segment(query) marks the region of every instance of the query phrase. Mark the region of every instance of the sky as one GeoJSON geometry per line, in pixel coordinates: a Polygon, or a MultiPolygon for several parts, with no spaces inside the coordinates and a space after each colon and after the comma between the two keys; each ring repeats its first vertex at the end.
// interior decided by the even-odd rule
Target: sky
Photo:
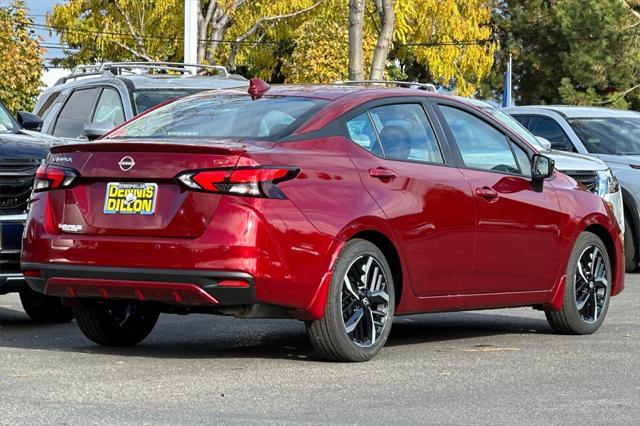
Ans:
{"type": "MultiPolygon", "coordinates": [[[[29,10],[29,15],[32,17],[34,24],[45,25],[45,15],[52,10],[56,3],[64,3],[65,0],[25,0],[25,4],[29,10]]],[[[43,43],[46,47],[45,58],[45,65],[49,65],[51,58],[62,56],[62,50],[59,45],[59,39],[55,33],[49,34],[49,30],[35,29],[36,34],[40,36],[44,39],[43,43]]],[[[44,86],[48,87],[54,84],[57,79],[69,73],[69,70],[57,69],[44,69],[42,80],[44,86]]],[[[9,0],[0,0],[0,3],[7,3],[9,0]]]]}
{"type": "MultiPolygon", "coordinates": [[[[55,4],[64,2],[64,0],[25,0],[25,3],[34,22],[34,24],[45,25],[45,15],[52,10],[55,4]]],[[[36,29],[35,31],[37,35],[43,37],[46,48],[45,58],[49,59],[55,57],[61,56],[62,52],[61,48],[58,46],[59,40],[55,33],[50,35],[48,30],[36,29]]],[[[8,3],[8,0],[2,0],[1,3],[8,3]]],[[[46,64],[50,63],[47,59],[46,64]]]]}

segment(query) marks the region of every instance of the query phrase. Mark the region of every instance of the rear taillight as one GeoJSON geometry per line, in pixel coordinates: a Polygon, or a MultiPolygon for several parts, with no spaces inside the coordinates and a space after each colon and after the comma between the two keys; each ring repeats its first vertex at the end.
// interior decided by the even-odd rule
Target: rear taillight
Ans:
{"type": "Polygon", "coordinates": [[[49,165],[41,165],[36,172],[34,184],[34,191],[37,192],[70,187],[78,176],[78,173],[72,169],[49,165]]]}
{"type": "Polygon", "coordinates": [[[268,198],[285,199],[286,197],[278,187],[277,183],[292,179],[299,173],[299,169],[294,167],[242,167],[234,169],[215,169],[181,173],[176,177],[180,182],[191,189],[203,191],[268,198]]]}

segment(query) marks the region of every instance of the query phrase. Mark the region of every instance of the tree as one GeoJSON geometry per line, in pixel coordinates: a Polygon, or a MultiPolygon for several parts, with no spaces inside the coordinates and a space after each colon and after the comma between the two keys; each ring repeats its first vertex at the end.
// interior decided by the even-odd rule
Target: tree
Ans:
{"type": "Polygon", "coordinates": [[[510,52],[513,56],[513,82],[517,101],[522,104],[547,104],[556,103],[640,108],[640,26],[639,1],[607,0],[506,0],[499,3],[494,16],[494,21],[503,49],[497,59],[497,66],[488,82],[500,89],[505,63],[510,52]]]}
{"type": "MultiPolygon", "coordinates": [[[[181,61],[183,56],[184,0],[70,0],[65,3],[56,5],[46,23],[60,35],[61,42],[69,46],[62,64],[69,66],[81,63],[110,60],[181,61]]],[[[318,7],[326,0],[277,0],[264,3],[258,0],[198,0],[198,61],[204,63],[220,63],[235,66],[235,56],[246,39],[276,22],[292,18],[318,7]],[[235,27],[243,29],[232,38],[226,38],[235,27]],[[220,47],[229,47],[222,53],[220,47]]]]}
{"type": "Polygon", "coordinates": [[[364,0],[349,0],[349,25],[348,29],[349,51],[349,79],[354,80],[364,80],[363,38],[364,24],[364,0]]]}
{"type": "Polygon", "coordinates": [[[40,91],[43,59],[44,50],[39,46],[39,41],[30,29],[33,21],[28,17],[23,0],[15,0],[8,6],[0,7],[0,98],[10,111],[14,113],[19,110],[31,110],[40,91]]]}
{"type": "Polygon", "coordinates": [[[369,78],[373,80],[378,80],[383,79],[387,60],[393,37],[395,24],[394,0],[375,0],[375,5],[380,21],[380,27],[377,41],[373,56],[369,78]]]}
{"type": "MultiPolygon", "coordinates": [[[[356,79],[370,78],[379,79],[390,73],[400,77],[438,83],[456,90],[462,94],[472,93],[489,71],[497,44],[487,40],[492,32],[488,25],[491,8],[484,0],[306,0],[199,0],[199,57],[201,61],[222,64],[247,76],[257,76],[273,82],[327,82],[349,78],[349,70],[359,70],[356,79]],[[349,5],[362,5],[362,19],[353,30],[361,39],[361,51],[355,56],[359,65],[350,67],[349,38],[349,19],[350,9],[349,5]]],[[[66,65],[105,60],[182,60],[183,0],[69,0],[55,7],[48,21],[61,35],[61,41],[75,48],[64,60],[66,65]]]]}
{"type": "Polygon", "coordinates": [[[70,0],[64,3],[57,4],[47,18],[47,25],[59,34],[61,44],[69,47],[65,51],[65,57],[58,63],[67,67],[72,67],[80,63],[90,63],[106,61],[140,60],[145,61],[159,60],[172,61],[181,61],[183,56],[183,1],[179,0],[70,0]]]}

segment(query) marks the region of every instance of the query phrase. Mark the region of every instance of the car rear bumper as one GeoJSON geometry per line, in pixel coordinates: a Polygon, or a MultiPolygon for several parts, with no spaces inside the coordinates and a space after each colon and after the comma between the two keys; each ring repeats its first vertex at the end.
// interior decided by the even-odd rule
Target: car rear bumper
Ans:
{"type": "Polygon", "coordinates": [[[256,303],[255,283],[253,277],[247,273],[222,271],[184,270],[139,268],[104,267],[32,263],[23,263],[22,268],[25,273],[27,283],[33,290],[47,295],[71,299],[132,300],[143,302],[154,302],[185,307],[204,306],[216,307],[229,306],[251,305],[256,303]]]}

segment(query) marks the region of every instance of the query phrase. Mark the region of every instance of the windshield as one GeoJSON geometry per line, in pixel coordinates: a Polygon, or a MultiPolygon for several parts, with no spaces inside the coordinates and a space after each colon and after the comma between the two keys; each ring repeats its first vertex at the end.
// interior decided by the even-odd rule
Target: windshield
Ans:
{"type": "Polygon", "coordinates": [[[133,92],[134,103],[135,103],[137,114],[139,114],[153,107],[169,100],[197,93],[202,90],[192,89],[141,89],[133,92]]]}
{"type": "Polygon", "coordinates": [[[640,155],[640,117],[609,117],[605,118],[576,118],[568,119],[569,123],[586,148],[590,153],[601,154],[626,155],[640,155]]]}
{"type": "Polygon", "coordinates": [[[187,97],[172,102],[134,120],[112,134],[110,138],[224,138],[244,138],[261,139],[278,138],[291,133],[308,117],[325,105],[327,101],[301,97],[265,97],[254,101],[247,95],[204,94],[187,97]]]}
{"type": "Polygon", "coordinates": [[[0,133],[15,133],[20,129],[18,125],[5,107],[0,102],[0,133]]]}
{"type": "Polygon", "coordinates": [[[504,112],[496,108],[492,107],[482,107],[483,111],[484,111],[492,115],[496,119],[513,131],[534,147],[541,150],[545,149],[535,136],[531,133],[515,119],[511,116],[504,112]]]}

